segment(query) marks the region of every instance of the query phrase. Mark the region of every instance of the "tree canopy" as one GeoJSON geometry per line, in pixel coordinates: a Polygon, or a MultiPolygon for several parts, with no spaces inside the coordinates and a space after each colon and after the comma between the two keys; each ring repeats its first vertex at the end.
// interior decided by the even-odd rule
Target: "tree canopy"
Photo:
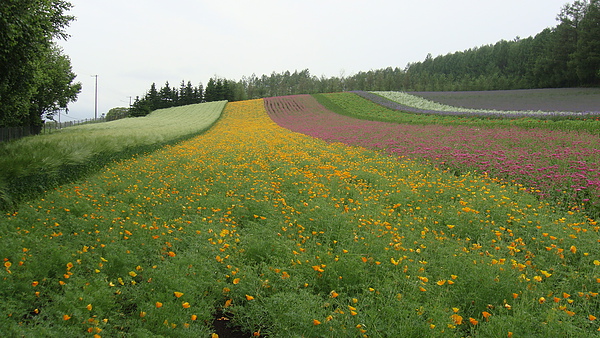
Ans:
{"type": "Polygon", "coordinates": [[[69,2],[61,0],[3,0],[0,5],[0,126],[29,126],[39,130],[44,117],[51,118],[58,110],[67,108],[67,104],[75,100],[81,89],[81,85],[73,82],[75,75],[72,71],[70,61],[54,43],[54,39],[67,39],[66,28],[75,17],[65,14],[72,6],[69,2]]]}

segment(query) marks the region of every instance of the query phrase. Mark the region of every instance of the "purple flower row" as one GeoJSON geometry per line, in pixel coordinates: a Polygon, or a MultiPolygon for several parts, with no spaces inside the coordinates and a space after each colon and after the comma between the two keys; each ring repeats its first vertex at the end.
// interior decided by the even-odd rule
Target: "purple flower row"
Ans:
{"type": "Polygon", "coordinates": [[[389,109],[406,112],[418,114],[445,115],[448,116],[474,116],[494,118],[510,118],[514,119],[527,117],[534,118],[550,119],[559,117],[563,118],[567,117],[578,118],[582,118],[597,117],[600,113],[597,111],[575,112],[545,112],[543,115],[538,112],[528,111],[498,111],[474,112],[448,111],[430,110],[411,107],[370,92],[362,91],[350,91],[377,104],[389,109]]]}
{"type": "Polygon", "coordinates": [[[402,157],[425,159],[439,166],[465,171],[477,170],[506,181],[522,184],[541,196],[564,199],[571,203],[584,203],[599,206],[600,202],[600,150],[597,146],[600,142],[600,137],[583,133],[512,128],[486,128],[466,126],[426,125],[409,125],[361,120],[333,113],[325,108],[308,94],[265,99],[265,106],[271,118],[282,127],[331,142],[341,142],[351,145],[380,150],[402,157]]]}

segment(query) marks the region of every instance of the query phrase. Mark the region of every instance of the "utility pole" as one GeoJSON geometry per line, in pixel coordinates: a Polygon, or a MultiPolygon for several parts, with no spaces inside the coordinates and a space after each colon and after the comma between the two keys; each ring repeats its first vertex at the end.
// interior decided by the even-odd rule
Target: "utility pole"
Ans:
{"type": "Polygon", "coordinates": [[[95,119],[97,119],[98,101],[98,75],[92,75],[92,77],[95,77],[95,119]]]}

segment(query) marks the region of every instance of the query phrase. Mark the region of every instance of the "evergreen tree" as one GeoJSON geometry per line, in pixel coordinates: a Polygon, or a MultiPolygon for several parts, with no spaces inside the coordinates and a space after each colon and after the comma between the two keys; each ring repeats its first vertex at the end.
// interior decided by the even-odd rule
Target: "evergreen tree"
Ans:
{"type": "Polygon", "coordinates": [[[580,23],[580,26],[576,50],[573,56],[573,61],[580,83],[587,85],[595,85],[600,84],[600,0],[592,0],[590,4],[588,5],[583,18],[580,23]]]}

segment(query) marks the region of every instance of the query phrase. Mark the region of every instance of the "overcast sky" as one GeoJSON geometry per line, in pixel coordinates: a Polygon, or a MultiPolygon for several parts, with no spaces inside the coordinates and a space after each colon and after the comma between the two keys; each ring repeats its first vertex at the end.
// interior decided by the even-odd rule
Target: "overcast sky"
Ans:
{"type": "Polygon", "coordinates": [[[114,107],[129,105],[130,97],[143,96],[153,82],[160,88],[167,81],[177,88],[182,80],[206,84],[214,75],[236,81],[245,76],[309,69],[312,75],[338,76],[387,67],[404,67],[410,62],[422,61],[429,52],[434,56],[519,37],[525,38],[557,24],[556,17],[564,4],[574,2],[565,0],[354,0],[170,0],[70,0],[74,7],[69,13],[77,18],[66,31],[72,37],[59,43],[70,58],[78,80],[83,86],[78,101],[71,104],[69,114],[61,117],[62,121],[94,117],[95,78],[91,76],[98,74],[98,116],[114,107]]]}

